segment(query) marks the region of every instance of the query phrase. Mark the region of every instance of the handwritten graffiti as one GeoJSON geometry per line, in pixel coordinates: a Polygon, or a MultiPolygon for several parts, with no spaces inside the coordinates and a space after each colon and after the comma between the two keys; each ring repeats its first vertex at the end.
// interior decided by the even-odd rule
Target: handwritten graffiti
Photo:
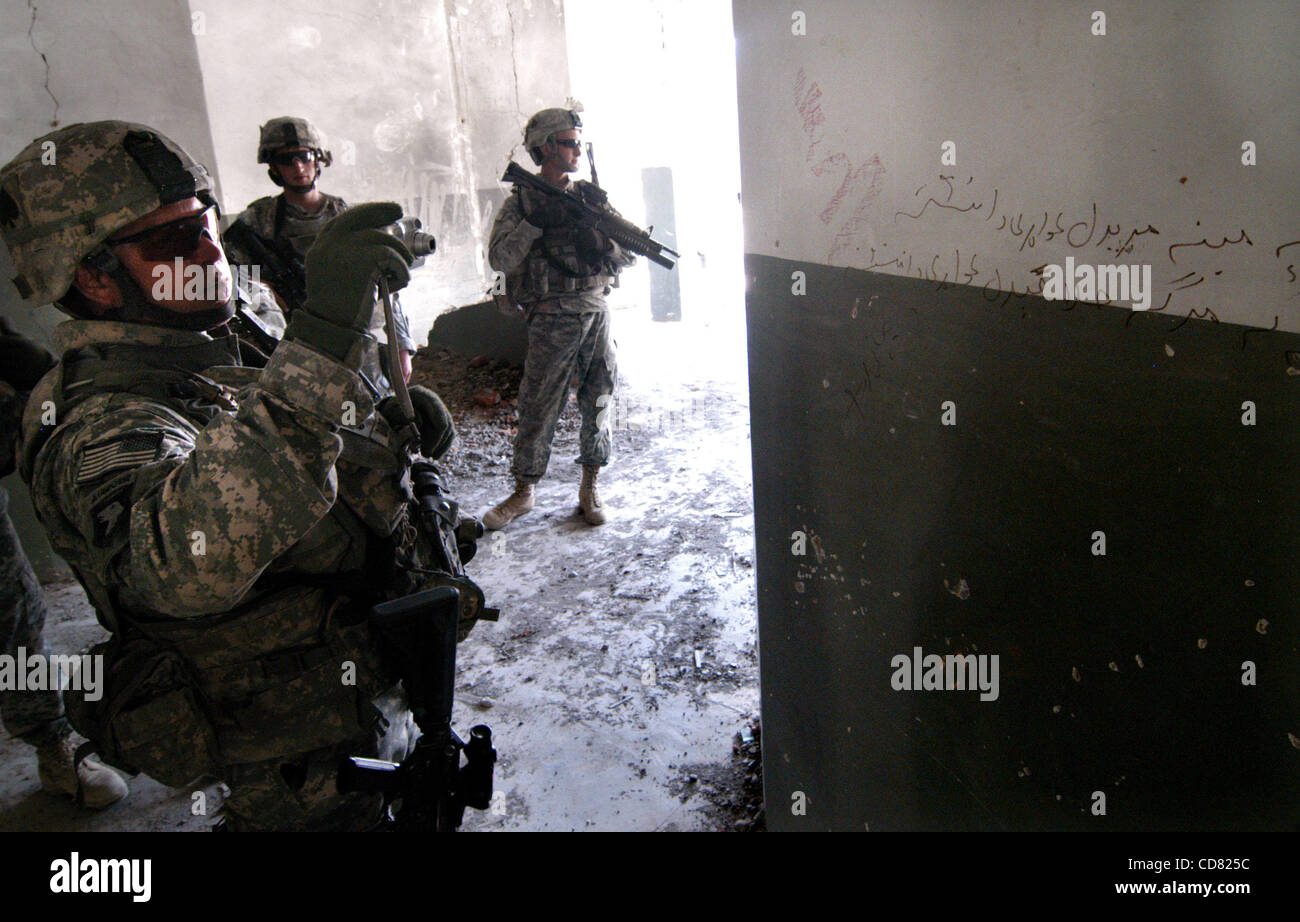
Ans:
{"type": "MultiPolygon", "coordinates": [[[[1068,245],[1076,249],[1094,245],[1118,257],[1132,252],[1137,238],[1147,234],[1160,234],[1159,230],[1149,223],[1145,228],[1126,229],[1122,224],[1103,223],[1101,236],[1094,241],[1098,228],[1097,203],[1091,203],[1090,216],[1064,224],[1065,210],[1059,210],[1053,217],[1049,211],[1044,211],[1040,221],[1037,214],[999,212],[998,203],[1001,189],[994,187],[991,200],[961,197],[954,202],[956,191],[952,175],[939,174],[939,181],[948,188],[942,199],[930,195],[915,212],[900,210],[895,212],[895,223],[900,217],[919,221],[932,205],[939,209],[964,214],[984,211],[984,222],[998,221],[993,229],[1020,240],[1019,251],[1063,237],[1068,245]],[[1106,245],[1113,236],[1116,242],[1106,245]]],[[[916,199],[930,185],[925,183],[912,194],[916,199]]],[[[969,176],[963,186],[963,190],[974,181],[969,176]]]]}
{"type": "MultiPolygon", "coordinates": [[[[809,168],[814,177],[839,176],[841,181],[817,216],[821,223],[830,226],[845,203],[857,199],[853,210],[837,229],[825,261],[831,263],[843,251],[854,247],[866,230],[869,209],[882,190],[886,170],[877,154],[873,154],[856,163],[846,152],[840,151],[826,156],[809,168]]],[[[823,93],[817,82],[810,82],[802,67],[797,73],[794,88],[795,109],[802,122],[802,129],[808,143],[804,163],[812,163],[815,153],[825,138],[826,117],[818,101],[823,93]]]]}
{"type": "MultiPolygon", "coordinates": [[[[894,223],[922,224],[941,214],[975,218],[991,229],[1019,242],[1017,253],[1053,242],[1057,249],[1063,244],[1073,250],[1098,249],[1117,258],[1134,252],[1146,235],[1161,236],[1161,230],[1152,224],[1130,225],[1100,220],[1098,203],[1090,202],[1085,213],[1011,211],[998,205],[1006,200],[1005,192],[998,187],[985,194],[973,189],[974,178],[939,173],[937,184],[924,183],[911,193],[917,204],[894,212],[894,223]]],[[[951,284],[979,284],[986,300],[1006,305],[1011,299],[1042,295],[1045,264],[1029,270],[1035,281],[1025,285],[1012,278],[1003,279],[1000,269],[984,270],[977,265],[978,254],[971,251],[965,264],[959,249],[950,250],[947,256],[927,250],[924,254],[885,244],[871,248],[865,268],[891,271],[935,282],[939,290],[951,284]]],[[[1255,245],[1245,227],[1229,233],[1205,234],[1198,220],[1187,239],[1175,239],[1162,254],[1172,268],[1162,285],[1168,289],[1162,303],[1149,309],[1150,314],[1168,311],[1178,295],[1217,280],[1225,280],[1225,269],[1216,265],[1191,267],[1180,264],[1199,257],[1210,258],[1215,251],[1255,245]]],[[[1204,290],[1181,298],[1199,297],[1195,304],[1179,303],[1175,308],[1183,317],[1174,330],[1193,318],[1220,322],[1217,313],[1206,304],[1204,290]]],[[[1297,282],[1295,261],[1282,260],[1282,250],[1300,244],[1298,240],[1278,246],[1274,255],[1286,265],[1289,285],[1297,282]]],[[[1061,301],[1061,310],[1074,310],[1076,302],[1061,301]]]]}

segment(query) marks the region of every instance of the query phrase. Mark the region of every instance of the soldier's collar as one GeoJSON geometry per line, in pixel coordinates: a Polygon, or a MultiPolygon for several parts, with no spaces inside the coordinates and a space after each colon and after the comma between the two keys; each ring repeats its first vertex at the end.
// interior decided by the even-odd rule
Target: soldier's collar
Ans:
{"type": "Polygon", "coordinates": [[[52,336],[59,354],[87,348],[119,347],[130,350],[147,364],[180,366],[198,370],[215,365],[240,365],[237,337],[225,326],[218,328],[215,336],[207,332],[183,330],[166,327],[117,321],[74,320],[65,321],[56,328],[52,336]]]}
{"type": "Polygon", "coordinates": [[[342,199],[324,192],[322,207],[312,213],[289,201],[283,192],[279,197],[288,215],[296,220],[308,220],[322,217],[331,218],[342,212],[346,207],[342,199]]]}

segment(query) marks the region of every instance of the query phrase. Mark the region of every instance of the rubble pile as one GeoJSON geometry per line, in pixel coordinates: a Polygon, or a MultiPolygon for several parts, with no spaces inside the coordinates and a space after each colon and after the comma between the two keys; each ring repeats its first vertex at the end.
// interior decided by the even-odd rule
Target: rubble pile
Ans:
{"type": "MultiPolygon", "coordinates": [[[[457,437],[452,447],[440,462],[440,466],[455,478],[505,472],[509,467],[516,433],[518,392],[523,368],[485,356],[467,357],[443,348],[422,347],[413,357],[410,384],[428,386],[441,397],[451,413],[457,430],[457,437]]],[[[580,418],[572,396],[557,425],[555,446],[568,448],[568,441],[576,441],[580,418]]]]}

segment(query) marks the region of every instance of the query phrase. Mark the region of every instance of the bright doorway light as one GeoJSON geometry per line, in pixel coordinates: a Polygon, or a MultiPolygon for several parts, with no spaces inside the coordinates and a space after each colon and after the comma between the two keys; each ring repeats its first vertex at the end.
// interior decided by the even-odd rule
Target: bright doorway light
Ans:
{"type": "Polygon", "coordinates": [[[565,17],[572,94],[583,106],[584,140],[594,142],[599,180],[622,215],[645,227],[642,168],[670,167],[674,186],[678,265],[682,307],[681,322],[655,323],[651,319],[648,273],[664,271],[642,259],[611,297],[621,370],[633,387],[707,380],[730,383],[741,400],[747,398],[741,213],[734,42],[729,1],[683,2],[676,0],[565,0],[565,17]]]}

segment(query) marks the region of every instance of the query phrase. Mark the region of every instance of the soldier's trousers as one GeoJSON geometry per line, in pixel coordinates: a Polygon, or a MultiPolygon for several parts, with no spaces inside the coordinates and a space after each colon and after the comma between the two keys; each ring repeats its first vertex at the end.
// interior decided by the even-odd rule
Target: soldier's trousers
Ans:
{"type": "Polygon", "coordinates": [[[571,380],[576,377],[578,384],[578,403],[582,419],[578,462],[584,465],[607,465],[612,441],[613,394],[617,371],[608,311],[580,313],[533,313],[528,320],[528,346],[518,405],[518,432],[515,444],[512,473],[517,481],[536,483],[547,470],[556,423],[566,403],[571,380]]]}
{"type": "MultiPolygon", "coordinates": [[[[46,610],[42,589],[26,557],[7,513],[8,493],[0,487],[0,653],[17,659],[19,648],[24,648],[28,657],[36,654],[49,656],[43,635],[46,610]]],[[[0,689],[0,715],[8,732],[36,745],[55,732],[66,732],[61,695],[58,690],[23,691],[0,689]]]]}

